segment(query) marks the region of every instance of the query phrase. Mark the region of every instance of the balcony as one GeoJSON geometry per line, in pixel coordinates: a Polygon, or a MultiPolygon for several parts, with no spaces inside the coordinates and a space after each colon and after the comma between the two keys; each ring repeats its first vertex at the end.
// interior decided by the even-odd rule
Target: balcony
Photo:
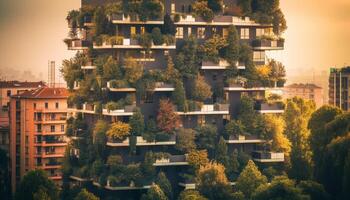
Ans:
{"type": "Polygon", "coordinates": [[[265,163],[272,162],[284,162],[284,153],[270,152],[258,151],[254,151],[256,152],[252,152],[252,156],[254,161],[259,162],[265,163]]]}
{"type": "Polygon", "coordinates": [[[84,70],[95,70],[96,68],[97,67],[92,64],[94,63],[90,61],[86,63],[84,64],[86,65],[81,66],[81,69],[84,70]]]}
{"type": "Polygon", "coordinates": [[[35,156],[37,157],[48,158],[62,158],[64,157],[64,153],[53,152],[49,152],[50,151],[46,152],[37,152],[35,156]]]}
{"type": "Polygon", "coordinates": [[[102,110],[102,114],[108,116],[132,116],[133,114],[133,112],[136,107],[136,105],[128,105],[123,108],[121,109],[112,110],[104,109],[102,110]]]}
{"type": "Polygon", "coordinates": [[[56,140],[54,141],[37,141],[37,143],[35,143],[35,146],[49,147],[53,146],[51,147],[60,146],[66,146],[67,144],[67,142],[65,141],[56,140]]]}
{"type": "MultiPolygon", "coordinates": [[[[107,81],[107,88],[112,92],[136,92],[136,88],[129,87],[126,85],[116,85],[113,83],[109,81],[108,83],[107,81]]],[[[173,84],[171,84],[163,82],[156,82],[155,84],[155,88],[151,91],[158,92],[171,92],[175,90],[173,84]]]]}
{"type": "Polygon", "coordinates": [[[255,105],[255,111],[256,109],[259,113],[266,114],[275,114],[284,113],[284,103],[282,102],[273,102],[269,103],[258,101],[257,101],[255,105]]]}
{"type": "Polygon", "coordinates": [[[199,16],[195,17],[191,15],[186,15],[180,14],[180,20],[174,24],[178,25],[206,25],[225,26],[233,25],[238,26],[262,26],[262,24],[257,23],[252,20],[248,17],[225,16],[215,16],[213,20],[210,22],[208,22],[204,20],[200,17],[199,16]]]}
{"type": "MultiPolygon", "coordinates": [[[[220,59],[221,60],[217,63],[210,61],[202,61],[202,64],[201,69],[206,70],[223,70],[227,68],[230,65],[226,60],[220,59]]],[[[236,63],[237,69],[245,70],[245,65],[242,63],[238,62],[236,63]]]]}
{"type": "MultiPolygon", "coordinates": [[[[96,49],[143,49],[146,47],[141,46],[138,41],[138,40],[130,38],[121,38],[123,37],[119,38],[118,39],[115,43],[116,44],[110,44],[106,42],[102,42],[102,44],[100,45],[95,42],[94,41],[93,48],[96,49]]],[[[167,44],[160,45],[156,45],[152,44],[150,48],[151,49],[176,49],[176,45],[175,44],[171,44],[167,45],[167,44]]]]}
{"type": "Polygon", "coordinates": [[[284,48],[284,40],[282,39],[275,40],[267,39],[257,39],[253,41],[252,44],[253,49],[258,50],[283,50],[284,48]]]}
{"type": "Polygon", "coordinates": [[[157,25],[164,24],[164,22],[162,18],[149,20],[147,21],[141,21],[137,15],[127,15],[127,16],[123,14],[113,14],[111,17],[112,22],[115,24],[150,24],[157,25]]]}
{"type": "Polygon", "coordinates": [[[68,108],[68,111],[71,112],[85,113],[90,114],[96,114],[96,106],[93,104],[87,103],[85,103],[83,104],[81,109],[77,108],[68,108]]]}
{"type": "MultiPolygon", "coordinates": [[[[107,190],[117,191],[130,190],[145,190],[150,188],[151,186],[152,185],[136,186],[132,181],[129,185],[123,186],[111,186],[110,182],[109,181],[108,179],[106,186],[104,188],[107,190]]],[[[93,185],[99,187],[103,187],[97,182],[93,181],[93,185]]]]}
{"type": "MultiPolygon", "coordinates": [[[[141,136],[137,136],[136,139],[136,146],[158,146],[175,145],[176,143],[176,141],[175,136],[172,136],[169,140],[165,141],[161,141],[157,140],[153,141],[150,142],[146,140],[141,136]]],[[[117,141],[109,140],[106,145],[112,147],[125,147],[129,146],[129,138],[125,138],[127,139],[121,141],[117,141]]]]}
{"type": "Polygon", "coordinates": [[[228,140],[224,140],[227,142],[225,143],[232,144],[254,144],[267,142],[264,140],[260,139],[259,140],[257,136],[249,135],[250,136],[243,135],[239,135],[237,136],[230,136],[228,140]]]}
{"type": "Polygon", "coordinates": [[[153,166],[159,166],[157,167],[166,166],[179,166],[188,165],[188,164],[187,160],[186,155],[170,155],[172,156],[160,158],[156,159],[155,163],[153,163],[153,166]]]}
{"type": "Polygon", "coordinates": [[[85,50],[89,49],[89,46],[91,46],[91,42],[87,40],[75,39],[69,39],[65,41],[68,47],[68,50],[85,50]]]}
{"type": "Polygon", "coordinates": [[[187,112],[183,112],[181,111],[175,112],[179,115],[225,115],[229,114],[229,104],[205,104],[200,108],[196,108],[187,112]]]}

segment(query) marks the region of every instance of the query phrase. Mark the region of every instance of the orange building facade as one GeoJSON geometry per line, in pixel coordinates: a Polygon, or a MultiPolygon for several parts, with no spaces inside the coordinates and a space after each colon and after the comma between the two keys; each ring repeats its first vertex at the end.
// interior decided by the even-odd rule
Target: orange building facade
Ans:
{"type": "Polygon", "coordinates": [[[324,98],[323,89],[320,87],[314,84],[310,84],[306,83],[308,84],[292,84],[284,87],[283,96],[283,97],[287,99],[295,97],[299,97],[305,99],[314,101],[317,108],[318,108],[324,105],[324,98]]]}
{"type": "Polygon", "coordinates": [[[45,170],[50,178],[59,182],[62,178],[60,170],[62,161],[67,143],[65,135],[67,108],[67,98],[68,94],[66,89],[62,88],[52,88],[44,87],[32,91],[28,91],[21,94],[12,96],[10,102],[10,147],[11,169],[11,177],[13,192],[21,178],[29,171],[35,169],[41,169],[45,170]]]}

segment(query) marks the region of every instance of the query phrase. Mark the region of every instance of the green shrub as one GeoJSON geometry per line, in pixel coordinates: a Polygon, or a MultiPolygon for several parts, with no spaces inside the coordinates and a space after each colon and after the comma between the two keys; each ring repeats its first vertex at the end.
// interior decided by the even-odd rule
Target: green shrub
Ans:
{"type": "Polygon", "coordinates": [[[174,22],[179,22],[181,18],[180,14],[175,14],[174,17],[174,22]]]}
{"type": "Polygon", "coordinates": [[[160,29],[157,27],[156,27],[152,29],[152,38],[154,45],[162,45],[164,43],[163,36],[160,29]]]}
{"type": "Polygon", "coordinates": [[[130,86],[126,80],[112,80],[110,81],[109,81],[111,89],[112,88],[126,88],[130,87],[130,86]]]}
{"type": "Polygon", "coordinates": [[[171,136],[171,135],[165,132],[159,132],[155,134],[155,140],[158,141],[169,141],[171,136]]]}

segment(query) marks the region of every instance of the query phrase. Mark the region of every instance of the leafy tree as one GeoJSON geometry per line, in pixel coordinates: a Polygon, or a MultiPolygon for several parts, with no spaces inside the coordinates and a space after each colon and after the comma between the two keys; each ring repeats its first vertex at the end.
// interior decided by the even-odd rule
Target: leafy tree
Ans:
{"type": "Polygon", "coordinates": [[[240,100],[240,103],[238,107],[238,115],[237,119],[242,122],[243,126],[247,128],[245,129],[249,132],[253,132],[256,128],[257,120],[257,116],[256,112],[254,108],[254,100],[248,96],[244,95],[243,95],[240,100]]]}
{"type": "Polygon", "coordinates": [[[201,167],[199,166],[204,166],[208,164],[209,162],[208,155],[206,150],[194,150],[188,153],[187,160],[190,166],[196,171],[201,167]]]}
{"type": "Polygon", "coordinates": [[[217,130],[216,126],[210,125],[203,125],[205,126],[201,126],[196,129],[197,133],[197,139],[196,137],[198,148],[200,149],[204,149],[208,150],[210,156],[214,151],[216,146],[217,130]]]}
{"type": "Polygon", "coordinates": [[[159,107],[159,109],[157,117],[157,125],[159,129],[163,131],[168,133],[172,133],[174,130],[175,129],[179,127],[180,123],[179,116],[175,113],[173,104],[168,100],[160,100],[159,107]]]}
{"type": "Polygon", "coordinates": [[[204,42],[204,44],[199,46],[200,52],[203,53],[203,60],[205,60],[215,62],[219,62],[219,57],[220,59],[219,52],[220,50],[227,45],[225,39],[216,34],[209,39],[204,42]]]}
{"type": "Polygon", "coordinates": [[[143,73],[143,67],[133,59],[131,58],[126,58],[124,62],[125,77],[128,82],[132,84],[134,84],[142,77],[143,73]]]}
{"type": "Polygon", "coordinates": [[[130,128],[129,124],[124,123],[120,121],[117,121],[112,124],[107,132],[107,136],[108,136],[114,139],[122,140],[126,138],[126,137],[130,135],[130,128]]]}
{"type": "Polygon", "coordinates": [[[9,159],[5,150],[1,149],[0,150],[0,195],[4,200],[8,200],[11,199],[11,186],[10,182],[9,165],[9,159]]]}
{"type": "Polygon", "coordinates": [[[154,159],[154,154],[151,152],[147,152],[145,155],[144,160],[145,161],[141,163],[140,168],[146,182],[150,182],[154,177],[156,173],[155,166],[154,168],[153,164],[155,160],[154,159]]]}
{"type": "Polygon", "coordinates": [[[98,154],[100,157],[104,158],[106,153],[105,150],[107,138],[106,137],[106,133],[108,130],[108,123],[102,120],[98,120],[95,125],[93,132],[93,139],[95,150],[98,154]]]}
{"type": "Polygon", "coordinates": [[[294,181],[289,179],[286,177],[276,177],[271,183],[270,185],[265,184],[257,188],[257,189],[254,194],[252,199],[255,200],[277,200],[281,199],[288,200],[306,200],[310,199],[308,195],[304,195],[300,189],[296,187],[294,181]]]}
{"type": "Polygon", "coordinates": [[[184,40],[184,44],[179,49],[181,50],[177,53],[175,61],[175,66],[179,71],[182,75],[183,77],[187,77],[191,78],[197,75],[198,74],[199,66],[200,61],[197,56],[198,44],[198,42],[195,37],[192,36],[187,39],[184,40]]]}
{"type": "Polygon", "coordinates": [[[226,39],[227,43],[227,47],[225,49],[225,59],[229,62],[231,66],[235,66],[237,61],[239,60],[239,51],[240,45],[239,40],[240,42],[239,36],[237,32],[237,29],[233,25],[228,28],[228,34],[226,39]]]}
{"type": "Polygon", "coordinates": [[[38,191],[33,194],[33,200],[51,200],[50,196],[47,193],[45,188],[40,187],[38,191]]]}
{"type": "Polygon", "coordinates": [[[184,86],[182,81],[176,81],[175,84],[174,92],[172,94],[172,99],[173,101],[176,105],[178,110],[181,111],[187,111],[188,108],[187,104],[185,91],[184,86]]]}
{"type": "Polygon", "coordinates": [[[230,166],[229,165],[229,161],[228,150],[227,145],[223,137],[220,137],[219,143],[217,145],[215,155],[215,160],[226,167],[230,166]]]}
{"type": "Polygon", "coordinates": [[[141,199],[144,200],[166,200],[168,199],[164,193],[158,185],[154,184],[155,185],[152,185],[150,189],[147,192],[147,194],[144,194],[141,199]]]}
{"type": "Polygon", "coordinates": [[[273,32],[277,35],[281,35],[287,28],[287,23],[284,16],[283,11],[282,13],[281,9],[279,9],[275,11],[273,15],[273,32]]]}
{"type": "Polygon", "coordinates": [[[187,153],[195,149],[196,148],[195,139],[195,133],[192,129],[188,129],[180,128],[177,133],[176,136],[176,143],[175,148],[180,151],[184,153],[187,153]]]}
{"type": "Polygon", "coordinates": [[[158,19],[163,15],[163,7],[164,7],[161,2],[162,1],[152,0],[145,0],[141,2],[141,6],[139,10],[139,15],[141,20],[144,21],[158,19]]]}
{"type": "Polygon", "coordinates": [[[48,199],[54,200],[58,200],[58,190],[53,181],[49,179],[43,170],[34,170],[29,172],[23,177],[23,178],[19,184],[19,186],[16,191],[15,198],[15,199],[22,200],[34,200],[34,193],[36,198],[40,196],[45,198],[48,199]]]}
{"type": "Polygon", "coordinates": [[[207,3],[209,8],[215,13],[221,12],[223,7],[223,0],[208,0],[207,3]]]}
{"type": "Polygon", "coordinates": [[[214,13],[213,12],[208,6],[208,2],[206,1],[196,1],[193,5],[193,10],[195,14],[203,18],[203,20],[207,21],[208,22],[212,21],[214,17],[214,13]]]}
{"type": "Polygon", "coordinates": [[[238,152],[236,148],[232,153],[232,157],[231,155],[228,160],[229,162],[227,166],[226,167],[226,173],[230,181],[231,180],[236,180],[237,176],[238,177],[240,170],[240,164],[238,154],[238,152]]]}
{"type": "Polygon", "coordinates": [[[181,82],[180,79],[181,76],[179,72],[174,66],[174,64],[170,55],[169,57],[168,55],[167,60],[167,68],[164,75],[165,76],[165,80],[168,82],[174,83],[176,84],[177,82],[181,82]]]}
{"type": "Polygon", "coordinates": [[[252,0],[238,0],[238,4],[241,8],[242,10],[244,15],[248,15],[251,14],[252,10],[251,5],[252,0]]]}
{"type": "Polygon", "coordinates": [[[250,199],[254,192],[257,187],[261,185],[265,185],[267,182],[267,178],[263,175],[261,173],[252,160],[249,160],[248,163],[240,174],[237,180],[236,185],[237,189],[243,193],[247,199],[250,199]]]}
{"type": "Polygon", "coordinates": [[[164,43],[163,36],[160,29],[157,27],[156,27],[152,29],[152,38],[154,45],[162,45],[164,43]]]}
{"type": "Polygon", "coordinates": [[[166,176],[164,172],[160,172],[160,174],[159,172],[157,178],[155,182],[157,184],[167,197],[169,199],[173,199],[173,192],[171,184],[166,176]]]}
{"type": "Polygon", "coordinates": [[[179,196],[178,200],[207,200],[207,198],[203,197],[198,191],[194,190],[185,190],[181,192],[179,196]]]}
{"type": "Polygon", "coordinates": [[[63,60],[62,64],[62,68],[60,70],[61,74],[62,74],[64,79],[67,83],[67,87],[70,89],[73,89],[74,87],[74,82],[82,79],[83,77],[83,72],[81,71],[81,67],[82,65],[83,67],[87,60],[87,58],[84,54],[78,53],[77,53],[74,58],[72,58],[68,60],[63,60]]]}
{"type": "Polygon", "coordinates": [[[193,99],[199,101],[203,101],[211,97],[212,95],[211,87],[210,86],[206,81],[204,77],[200,75],[198,75],[194,82],[194,86],[192,94],[193,99]]]}
{"type": "Polygon", "coordinates": [[[303,194],[308,195],[310,196],[310,200],[328,200],[330,199],[330,195],[327,193],[322,185],[316,182],[309,180],[305,181],[302,181],[296,186],[301,189],[303,194]]]}
{"type": "Polygon", "coordinates": [[[230,199],[232,196],[232,189],[229,183],[225,174],[225,168],[223,165],[211,162],[201,167],[200,167],[196,174],[197,178],[197,183],[196,188],[198,185],[198,189],[202,195],[211,200],[221,200],[230,199]]]}
{"type": "Polygon", "coordinates": [[[315,172],[314,173],[316,180],[320,180],[321,175],[320,171],[322,164],[323,157],[325,150],[326,146],[329,144],[332,139],[336,137],[333,132],[326,132],[326,124],[334,120],[337,115],[341,114],[342,111],[338,108],[329,106],[323,106],[317,110],[312,114],[308,124],[308,128],[310,129],[310,145],[312,153],[312,158],[314,163],[315,169],[314,167],[315,172]]]}
{"type": "Polygon", "coordinates": [[[277,83],[279,81],[284,83],[285,82],[285,78],[286,74],[285,67],[282,63],[277,61],[273,59],[270,59],[268,65],[270,68],[270,73],[269,78],[272,82],[277,83]]]}
{"type": "Polygon", "coordinates": [[[245,128],[243,124],[240,120],[231,120],[230,122],[225,125],[225,135],[226,137],[233,136],[244,135],[245,133],[245,128]]]}
{"type": "Polygon", "coordinates": [[[175,35],[176,31],[175,25],[173,21],[168,13],[166,13],[164,17],[164,23],[162,27],[162,33],[165,34],[175,35]]]}
{"type": "Polygon", "coordinates": [[[143,134],[145,127],[143,114],[142,114],[140,109],[138,108],[136,108],[132,116],[129,121],[130,126],[131,130],[131,135],[135,136],[139,136],[143,134]]]}
{"type": "Polygon", "coordinates": [[[93,178],[94,177],[98,177],[103,173],[104,169],[104,165],[102,160],[100,159],[97,160],[92,163],[92,166],[90,172],[93,178]]]}
{"type": "Polygon", "coordinates": [[[98,200],[101,199],[97,197],[92,193],[88,192],[86,189],[82,189],[78,195],[76,196],[74,200],[98,200]]]}

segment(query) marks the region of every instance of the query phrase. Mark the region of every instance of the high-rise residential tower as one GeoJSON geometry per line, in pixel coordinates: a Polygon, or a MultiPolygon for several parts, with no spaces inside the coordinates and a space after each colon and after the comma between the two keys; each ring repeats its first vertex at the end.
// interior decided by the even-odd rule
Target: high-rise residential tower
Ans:
{"type": "MultiPolygon", "coordinates": [[[[163,171],[169,179],[175,192],[196,187],[191,159],[195,153],[208,155],[209,159],[216,159],[218,145],[227,146],[227,154],[244,154],[263,166],[284,164],[284,153],[274,145],[274,138],[263,135],[257,128],[256,120],[261,119],[261,115],[279,115],[284,112],[284,106],[278,94],[285,81],[285,70],[281,63],[266,58],[265,51],[284,50],[284,40],[280,35],[286,26],[282,14],[277,5],[265,5],[264,9],[259,6],[243,5],[234,0],[214,1],[219,3],[210,4],[206,1],[182,0],[151,0],[129,1],[83,0],[81,9],[70,11],[67,18],[70,29],[70,38],[65,39],[68,49],[77,51],[76,57],[63,62],[63,75],[71,92],[68,102],[69,116],[67,127],[67,136],[71,138],[67,158],[67,182],[81,185],[86,182],[107,192],[125,193],[136,198],[156,181],[156,172],[163,171]]],[[[234,172],[228,175],[232,186],[237,178],[234,172]]]]}
{"type": "Polygon", "coordinates": [[[350,92],[349,88],[350,84],[350,66],[346,67],[340,68],[332,68],[330,69],[329,82],[329,104],[332,105],[336,106],[340,108],[345,111],[349,111],[350,109],[350,92]]]}
{"type": "Polygon", "coordinates": [[[67,100],[68,94],[66,88],[53,88],[43,87],[35,90],[28,91],[15,95],[11,96],[10,105],[10,141],[11,177],[12,187],[14,191],[21,178],[30,170],[39,169],[45,170],[50,178],[59,182],[62,178],[60,167],[67,143],[65,136],[67,107],[67,100]]]}

